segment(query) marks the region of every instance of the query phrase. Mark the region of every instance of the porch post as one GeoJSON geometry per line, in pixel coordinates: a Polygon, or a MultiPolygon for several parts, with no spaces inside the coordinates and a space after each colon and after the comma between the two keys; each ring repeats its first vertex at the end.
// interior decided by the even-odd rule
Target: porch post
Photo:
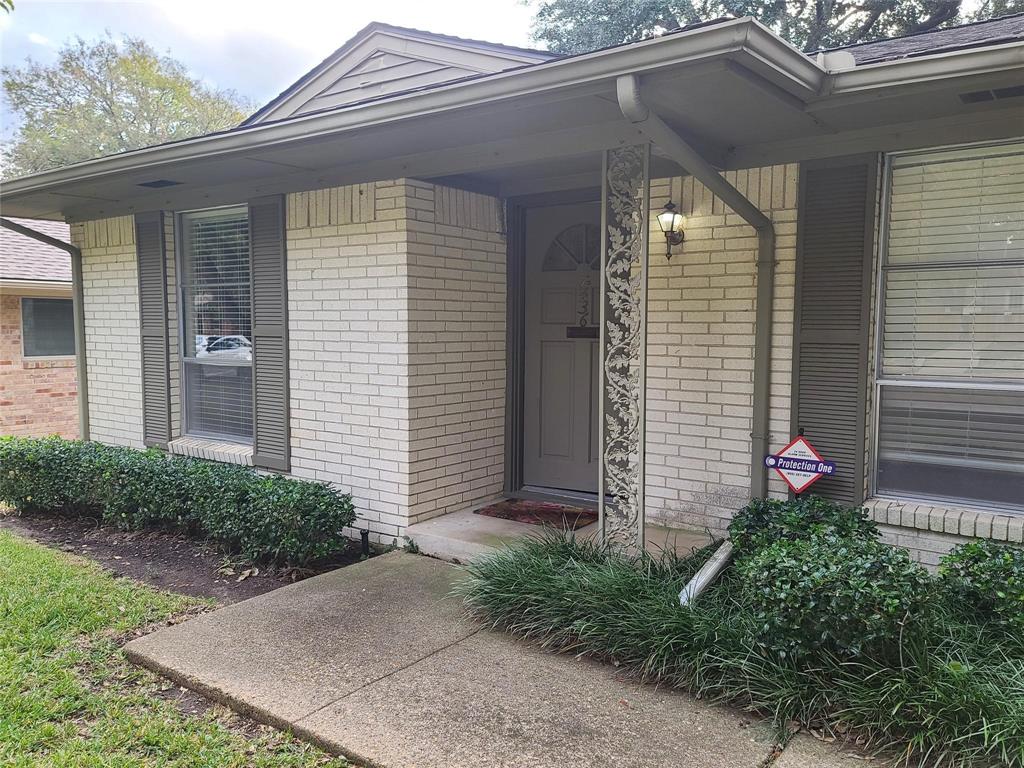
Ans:
{"type": "Polygon", "coordinates": [[[600,443],[599,510],[602,541],[612,546],[630,552],[642,552],[644,545],[644,441],[649,190],[650,143],[644,143],[605,150],[602,171],[602,255],[600,319],[600,443]]]}

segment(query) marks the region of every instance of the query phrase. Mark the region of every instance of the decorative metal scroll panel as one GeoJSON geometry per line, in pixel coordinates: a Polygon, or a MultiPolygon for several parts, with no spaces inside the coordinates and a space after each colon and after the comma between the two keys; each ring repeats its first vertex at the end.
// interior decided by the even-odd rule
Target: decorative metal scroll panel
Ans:
{"type": "Polygon", "coordinates": [[[642,551],[644,544],[644,409],[646,339],[645,322],[648,254],[649,144],[639,144],[605,151],[603,171],[603,225],[601,287],[601,468],[599,506],[603,540],[612,546],[634,552],[642,551]]]}

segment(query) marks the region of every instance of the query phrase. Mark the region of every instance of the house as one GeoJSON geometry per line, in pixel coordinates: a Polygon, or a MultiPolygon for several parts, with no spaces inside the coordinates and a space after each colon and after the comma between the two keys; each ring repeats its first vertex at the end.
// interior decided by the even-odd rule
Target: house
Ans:
{"type": "Polygon", "coordinates": [[[814,492],[868,508],[889,537],[927,563],[964,536],[1022,542],[1024,520],[1024,14],[958,27],[805,55],[750,18],[716,20],[632,44],[566,57],[373,23],[236,129],[76,164],[9,182],[0,195],[5,214],[70,221],[82,277],[75,290],[84,313],[85,435],[99,441],[201,456],[335,483],[353,493],[362,526],[387,543],[438,516],[457,514],[500,495],[598,503],[605,537],[636,547],[649,523],[720,532],[748,498],[789,492],[763,460],[802,433],[836,469],[814,492]]]}
{"type": "MultiPolygon", "coordinates": [[[[71,260],[65,251],[4,228],[0,232],[0,435],[41,436],[56,434],[70,438],[78,436],[77,394],[72,299],[71,260]]],[[[63,241],[69,240],[69,227],[62,222],[15,219],[17,223],[63,241]]]]}

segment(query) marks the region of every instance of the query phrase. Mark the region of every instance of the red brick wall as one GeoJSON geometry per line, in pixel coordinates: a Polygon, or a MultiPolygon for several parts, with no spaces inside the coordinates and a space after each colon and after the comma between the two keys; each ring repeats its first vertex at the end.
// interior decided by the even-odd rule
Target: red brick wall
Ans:
{"type": "Polygon", "coordinates": [[[22,358],[20,299],[18,295],[0,295],[0,435],[43,436],[55,434],[70,438],[78,437],[77,385],[74,359],[22,358]]]}

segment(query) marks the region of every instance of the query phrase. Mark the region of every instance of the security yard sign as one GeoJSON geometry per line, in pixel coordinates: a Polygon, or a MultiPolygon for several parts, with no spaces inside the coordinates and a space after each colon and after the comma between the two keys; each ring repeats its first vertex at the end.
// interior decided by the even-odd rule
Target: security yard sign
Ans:
{"type": "Polygon", "coordinates": [[[834,474],[836,468],[834,463],[824,460],[803,436],[799,436],[779,452],[765,457],[764,462],[767,467],[776,471],[796,494],[801,493],[823,476],[834,474]]]}

